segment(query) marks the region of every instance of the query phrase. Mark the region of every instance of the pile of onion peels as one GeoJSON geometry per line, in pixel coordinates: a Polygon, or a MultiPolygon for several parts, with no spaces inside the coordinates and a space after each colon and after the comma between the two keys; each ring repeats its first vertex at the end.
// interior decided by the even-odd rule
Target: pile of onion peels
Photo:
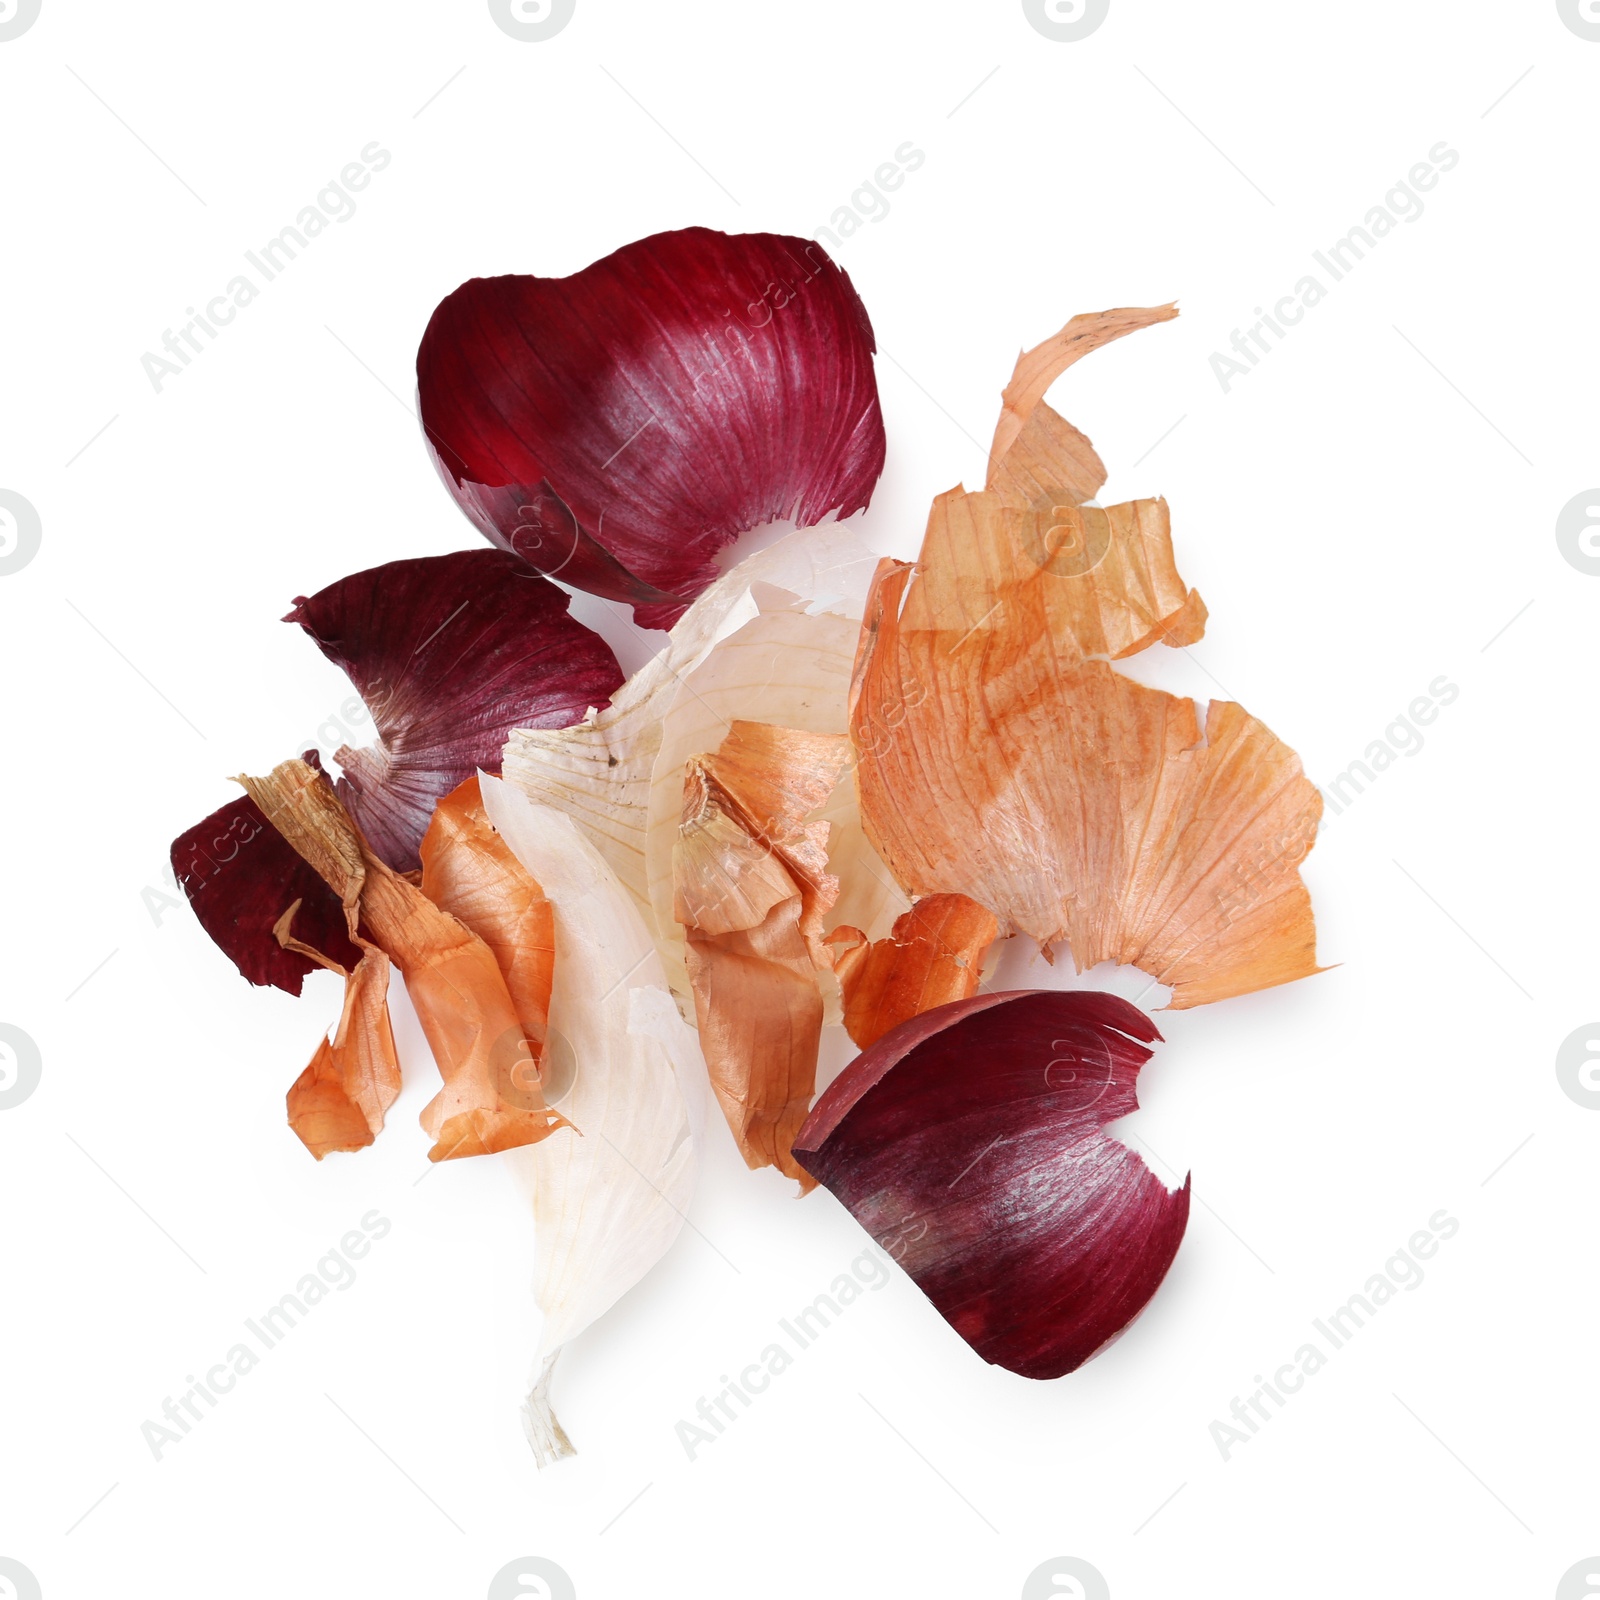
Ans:
{"type": "Polygon", "coordinates": [[[1316,973],[1314,919],[1298,866],[1314,841],[1321,803],[1293,751],[1238,704],[1190,702],[1132,680],[1115,662],[1203,636],[1207,608],[1177,573],[1166,502],[1096,503],[1107,474],[1089,440],[1043,400],[1065,368],[1106,343],[1175,316],[1173,306],[1081,316],[1016,361],[981,488],[937,496],[916,563],[876,558],[840,520],[865,507],[885,461],[871,323],[847,276],[811,241],[690,229],[641,240],[564,280],[511,276],[465,283],[434,311],[416,362],[424,433],[446,487],[491,547],[386,564],[296,600],[289,615],[362,693],[379,733],[374,747],[285,759],[173,843],[173,866],[208,934],[248,980],[294,993],[319,966],[344,978],[344,1002],[287,1091],[288,1126],[317,1160],[372,1144],[402,1087],[387,998],[397,968],[432,1052],[440,1084],[420,1116],[433,1162],[499,1155],[532,1194],[542,1335],[523,1418],[540,1465],[572,1451],[549,1400],[555,1356],[662,1258],[691,1205],[707,1081],[744,1162],[832,1192],[980,1356],[1030,1378],[1067,1374],[1116,1339],[1160,1287],[1188,1223],[1189,1185],[1171,1192],[1106,1128],[1137,1107],[1137,1074],[1161,1036],[1139,1007],[1089,989],[994,992],[986,984],[1004,940],[1021,936],[1085,972],[1104,960],[1139,967],[1189,1008],[1316,973]],[[603,639],[569,615],[570,589],[595,593],[665,632],[658,653],[627,680],[603,639]],[[824,1029],[841,1025],[861,1052],[818,1097],[816,1068],[824,1029]],[[746,530],[787,517],[797,530],[724,570],[717,555],[746,530]]]}

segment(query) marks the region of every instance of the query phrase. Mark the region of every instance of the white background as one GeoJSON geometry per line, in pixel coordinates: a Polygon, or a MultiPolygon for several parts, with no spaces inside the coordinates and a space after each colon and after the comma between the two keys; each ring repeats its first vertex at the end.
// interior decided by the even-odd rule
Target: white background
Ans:
{"type": "Polygon", "coordinates": [[[1570,1566],[1597,1553],[1594,1202],[1599,1115],[1561,1091],[1556,1049],[1596,1014],[1594,632],[1600,581],[1561,558],[1557,513],[1600,477],[1594,439],[1595,97],[1600,55],[1545,2],[1315,6],[1120,0],[1092,38],[1052,43],[1017,5],[587,1],[553,41],[516,43],[481,4],[45,4],[37,24],[0,48],[4,210],[0,482],[39,510],[41,553],[0,583],[6,902],[0,1018],[38,1042],[41,1087],[0,1119],[0,1554],[27,1565],[48,1600],[95,1594],[477,1597],[514,1557],[558,1561],[581,1596],[1015,1595],[1049,1557],[1091,1561],[1115,1596],[1553,1595],[1570,1566]],[[334,979],[312,979],[302,1000],[246,987],[182,909],[163,906],[167,842],[335,715],[350,690],[283,614],[292,598],[373,563],[474,545],[425,456],[411,406],[413,353],[431,307],[467,276],[570,272],[636,236],[689,223],[811,234],[907,139],[927,161],[838,252],[874,318],[890,458],[863,533],[882,550],[914,550],[929,498],[980,468],[1011,360],[1075,312],[1180,299],[1183,317],[1092,357],[1051,394],[1112,468],[1104,499],[1168,495],[1181,569],[1211,605],[1207,640],[1149,669],[1166,686],[1241,699],[1329,781],[1442,674],[1461,689],[1425,737],[1328,826],[1307,866],[1328,973],[1286,988],[1169,1017],[1127,1132],[1170,1182],[1192,1168],[1196,1209],[1176,1266],[1147,1313],[1104,1357],[1048,1385],[984,1366],[903,1279],[861,1300],[693,1462],[673,1428],[850,1264],[864,1238],[833,1199],[745,1169],[717,1127],[688,1229],[655,1273],[564,1357],[557,1404],[581,1455],[538,1474],[516,1421],[533,1339],[530,1218],[494,1160],[429,1171],[415,1115],[432,1091],[408,1017],[409,1088],[375,1148],[314,1165],[283,1124],[283,1094],[338,1006],[334,979]],[[158,1463],[139,1429],[374,1207],[394,1225],[360,1270],[158,1463]],[[1442,1207],[1460,1233],[1262,1432],[1225,1461],[1207,1430],[1442,1207]],[[154,393],[139,361],[375,139],[391,165],[181,376],[154,393]],[[1225,395],[1207,362],[1442,139],[1461,161],[1285,341],[1225,395]]]}

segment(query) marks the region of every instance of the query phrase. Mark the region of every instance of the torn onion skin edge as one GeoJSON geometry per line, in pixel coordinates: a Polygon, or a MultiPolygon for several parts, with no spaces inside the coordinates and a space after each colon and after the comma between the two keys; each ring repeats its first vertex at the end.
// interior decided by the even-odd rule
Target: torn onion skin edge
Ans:
{"type": "Polygon", "coordinates": [[[1191,1188],[1169,1192],[1138,1155],[1104,1132],[1109,1124],[1137,1109],[1136,1078],[1159,1034],[1146,1013],[1113,995],[1084,991],[1015,991],[953,1002],[903,1022],[853,1061],[821,1097],[794,1143],[794,1155],[901,1265],[960,1336],[987,1361],[1029,1378],[1048,1379],[1073,1371],[1116,1339],[1151,1300],[1173,1261],[1188,1221],[1191,1188]]]}

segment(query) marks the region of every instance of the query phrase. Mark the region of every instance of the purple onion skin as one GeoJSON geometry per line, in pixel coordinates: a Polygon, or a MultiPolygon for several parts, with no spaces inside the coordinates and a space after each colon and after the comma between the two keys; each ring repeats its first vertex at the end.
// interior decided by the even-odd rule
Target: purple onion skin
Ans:
{"type": "Polygon", "coordinates": [[[1092,992],[1018,991],[956,1001],[904,1022],[857,1058],[820,1098],[793,1146],[796,1157],[903,1267],[961,1337],[987,1361],[1029,1378],[1054,1378],[1073,1371],[1115,1339],[1148,1303],[1168,1271],[1187,1226],[1190,1182],[1170,1193],[1136,1155],[1103,1130],[1137,1108],[1136,1077],[1159,1034],[1146,1014],[1115,996],[1092,992]]]}

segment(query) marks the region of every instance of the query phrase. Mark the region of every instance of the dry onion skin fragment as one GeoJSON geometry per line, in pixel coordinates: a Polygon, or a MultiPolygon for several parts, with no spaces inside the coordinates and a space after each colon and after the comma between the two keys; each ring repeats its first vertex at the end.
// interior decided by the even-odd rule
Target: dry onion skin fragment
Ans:
{"type": "MultiPolygon", "coordinates": [[[[685,966],[685,939],[673,908],[673,859],[682,819],[684,765],[690,757],[716,750],[736,722],[760,722],[820,735],[848,735],[851,678],[861,630],[860,621],[877,559],[868,558],[859,597],[839,598],[837,607],[763,583],[750,587],[757,614],[715,642],[698,666],[683,676],[665,711],[649,794],[645,862],[650,903],[669,983],[683,997],[691,993],[685,966]]],[[[854,783],[839,783],[816,820],[827,820],[829,871],[840,880],[839,898],[827,915],[828,924],[850,923],[879,938],[909,903],[862,833],[854,783]]],[[[832,1010],[836,996],[831,989],[825,997],[832,1010]]]]}
{"type": "MultiPolygon", "coordinates": [[[[816,731],[843,732],[847,726],[845,705],[859,624],[877,561],[848,527],[830,523],[812,531],[798,530],[749,555],[704,592],[673,627],[661,652],[645,663],[602,708],[574,726],[558,730],[517,728],[506,741],[502,774],[532,800],[570,815],[641,909],[648,928],[671,944],[679,931],[654,909],[650,845],[665,836],[665,891],[661,909],[670,923],[670,852],[680,814],[683,755],[661,760],[666,731],[725,698],[723,664],[745,652],[746,629],[765,629],[772,612],[798,608],[800,617],[788,619],[784,648],[804,637],[812,660],[786,651],[760,681],[764,705],[823,701],[835,677],[823,671],[831,654],[843,679],[843,696],[830,725],[816,731]],[[700,680],[702,666],[715,681],[700,680]]],[[[715,738],[690,750],[714,747],[715,738]]],[[[787,708],[778,720],[794,720],[787,708]]]]}
{"type": "Polygon", "coordinates": [[[205,932],[251,984],[274,986],[298,997],[306,975],[329,962],[341,972],[357,965],[362,953],[351,941],[344,908],[320,876],[269,823],[253,799],[242,794],[175,838],[170,852],[173,871],[205,932]],[[314,957],[282,944],[275,930],[290,907],[296,907],[297,936],[319,953],[314,957]]]}
{"type": "Polygon", "coordinates": [[[444,1083],[420,1115],[422,1126],[436,1140],[428,1154],[435,1161],[505,1150],[541,1140],[566,1124],[566,1119],[546,1106],[523,1066],[532,1053],[499,966],[488,945],[370,851],[326,777],[299,760],[282,763],[268,777],[238,779],[274,826],[326,881],[367,936],[398,966],[444,1083]]]}
{"type": "Polygon", "coordinates": [[[549,807],[534,805],[508,783],[487,777],[482,780],[484,810],[498,832],[550,899],[559,951],[550,1006],[550,1032],[575,1062],[572,1083],[560,1102],[577,1131],[515,1153],[510,1159],[531,1195],[535,1221],[534,1285],[544,1321],[523,1421],[539,1466],[574,1452],[551,1406],[551,1373],[559,1351],[604,1313],[666,1253],[682,1226],[692,1197],[703,1077],[692,1032],[680,1017],[665,983],[659,958],[636,904],[572,820],[549,807]]]}
{"type": "Polygon", "coordinates": [[[998,935],[998,922],[984,907],[960,894],[935,894],[919,900],[895,922],[890,936],[870,943],[860,929],[844,926],[827,936],[834,950],[833,967],[843,993],[843,1025],[856,1045],[865,1050],[898,1024],[940,1005],[972,997],[978,989],[984,955],[998,935]]]}
{"type": "Polygon", "coordinates": [[[343,976],[346,984],[341,1014],[333,1034],[323,1039],[306,1069],[288,1091],[286,1102],[290,1127],[319,1162],[327,1153],[357,1151],[373,1142],[401,1089],[401,1070],[388,1011],[387,998],[391,963],[382,950],[354,934],[362,955],[350,972],[294,935],[292,930],[299,908],[298,901],[286,911],[275,932],[282,945],[343,976]]]}
{"type": "MultiPolygon", "coordinates": [[[[1002,409],[991,448],[987,486],[994,489],[1008,483],[1047,482],[1052,490],[1077,485],[1076,504],[1094,498],[1107,475],[1088,438],[1044,403],[1044,395],[1057,378],[1085,355],[1130,333],[1178,317],[1176,303],[1150,308],[1121,308],[1074,316],[1059,332],[1019,356],[1011,379],[1002,394],[1002,409]]],[[[1021,495],[1024,504],[1035,497],[1024,490],[1021,495]]]]}
{"type": "Polygon", "coordinates": [[[1187,1225],[1190,1185],[1169,1192],[1136,1155],[1104,1131],[1137,1108],[1136,1077],[1159,1035],[1145,1012],[1114,996],[1087,991],[1022,991],[977,997],[937,1008],[895,1028],[857,1058],[823,1094],[794,1144],[795,1156],[899,1263],[955,1331],[985,1360],[1032,1379],[1070,1373],[1114,1340],[1150,1301],[1172,1263],[1187,1225]]]}
{"type": "Polygon", "coordinates": [[[1212,700],[1202,723],[1195,703],[1131,681],[1108,664],[1159,643],[1192,644],[1204,631],[1206,607],[1175,570],[1166,502],[1154,499],[1102,508],[1078,502],[1105,480],[1091,447],[1039,398],[1054,373],[1100,344],[1173,313],[1164,308],[1080,318],[1019,363],[997,434],[988,490],[948,492],[935,500],[917,565],[883,562],[867,607],[851,698],[861,816],[867,835],[904,888],[915,896],[959,892],[995,913],[1004,932],[1025,932],[1046,949],[1064,938],[1080,972],[1106,960],[1137,966],[1172,988],[1172,1007],[1183,1008],[1293,980],[1318,971],[1311,903],[1297,868],[1314,841],[1322,803],[1294,752],[1237,704],[1212,700]]]}
{"type": "Polygon", "coordinates": [[[421,420],[440,475],[459,506],[488,539],[571,586],[633,605],[641,626],[667,628],[716,576],[715,553],[742,531],[789,516],[804,525],[864,508],[884,464],[885,441],[873,366],[875,336],[850,279],[813,240],[686,227],[637,240],[565,278],[510,276],[469,280],[433,312],[416,358],[421,420]]]}
{"type": "Polygon", "coordinates": [[[687,964],[702,1048],[715,1094],[748,1167],[774,1166],[809,1189],[812,1181],[792,1158],[791,1145],[813,1096],[824,1003],[815,973],[832,959],[821,937],[823,916],[838,896],[839,881],[827,872],[828,823],[803,819],[827,802],[850,756],[846,737],[736,721],[715,754],[690,758],[683,778],[683,809],[673,856],[674,912],[687,937],[687,964]]]}
{"type": "Polygon", "coordinates": [[[545,1041],[556,952],[553,909],[539,886],[489,822],[482,803],[479,775],[475,774],[439,803],[421,846],[422,872],[420,887],[424,895],[487,943],[502,973],[526,1041],[536,1051],[530,1062],[532,1077],[537,1078],[545,1041]]]}
{"type": "Polygon", "coordinates": [[[337,750],[339,792],[375,854],[399,872],[417,870],[419,844],[439,800],[480,768],[498,771],[505,739],[514,727],[564,728],[605,703],[624,677],[606,641],[569,615],[570,596],[515,556],[500,550],[477,549],[393,562],[351,575],[296,603],[284,620],[299,624],[329,659],[345,671],[371,711],[379,737],[375,746],[337,750]]]}

